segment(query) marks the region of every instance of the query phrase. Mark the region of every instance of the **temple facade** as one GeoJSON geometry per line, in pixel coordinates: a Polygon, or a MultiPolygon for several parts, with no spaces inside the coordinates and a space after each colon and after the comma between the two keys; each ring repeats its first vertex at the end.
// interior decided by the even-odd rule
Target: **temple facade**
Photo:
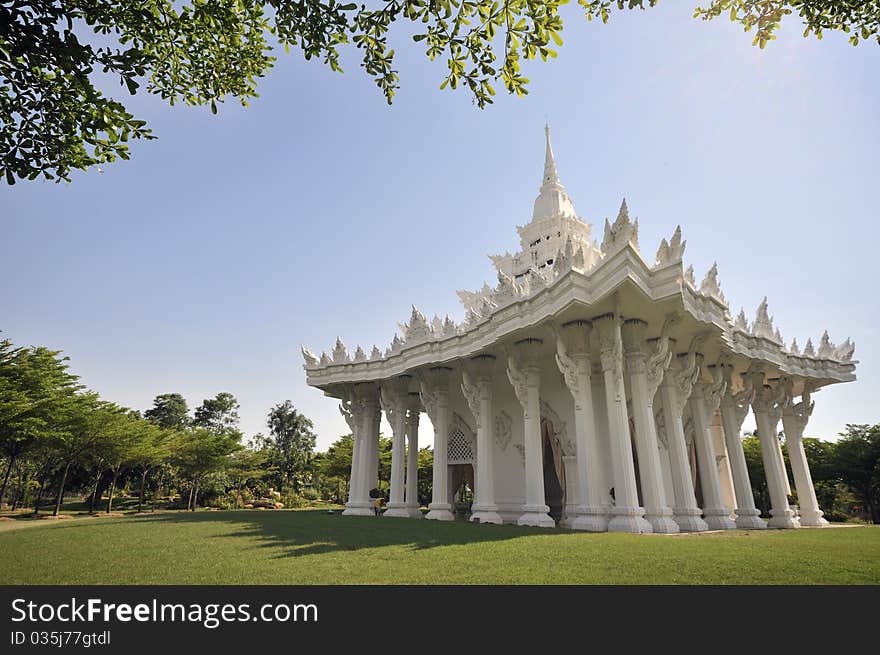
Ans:
{"type": "Polygon", "coordinates": [[[422,518],[417,496],[418,425],[424,412],[433,426],[433,496],[425,519],[452,520],[455,494],[465,483],[473,493],[470,521],[586,530],[671,533],[740,528],[827,526],[816,497],[801,439],[814,406],[813,395],[825,385],[855,380],[854,343],[833,344],[826,331],[816,347],[808,339],[802,351],[794,340],[786,347],[763,299],[751,323],[742,311],[733,319],[713,265],[699,284],[683,261],[685,245],[680,228],[661,242],[653,260],[646,260],[639,249],[638,220],[631,220],[625,200],[613,224],[606,219],[601,243],[593,239],[592,226],[579,217],[558,176],[548,126],[543,180],[529,224],[518,228],[521,251],[492,256],[498,283],[475,292],[458,291],[465,310],[464,322],[428,318],[416,308],[385,351],[356,349],[352,356],[338,338],[330,354],[302,350],[308,384],[341,401],[340,408],[355,438],[346,516],[373,514],[369,491],[378,485],[379,422],[383,411],[392,429],[392,468],[386,517],[422,518]],[[766,523],[756,508],[740,437],[743,422],[750,408],[755,417],[772,508],[766,523]],[[779,433],[784,431],[793,475],[790,481],[783,459],[779,433]]]}

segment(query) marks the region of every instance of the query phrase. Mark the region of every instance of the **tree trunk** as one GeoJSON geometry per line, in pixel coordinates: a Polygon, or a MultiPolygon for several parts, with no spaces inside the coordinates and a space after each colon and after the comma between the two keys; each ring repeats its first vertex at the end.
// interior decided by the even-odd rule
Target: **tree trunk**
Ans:
{"type": "Polygon", "coordinates": [[[145,482],[149,471],[149,467],[145,467],[141,477],[140,491],[137,511],[139,514],[142,510],[142,506],[144,501],[145,495],[145,482]]]}
{"type": "Polygon", "coordinates": [[[7,488],[8,479],[9,479],[11,471],[16,459],[16,455],[11,455],[3,480],[2,487],[0,487],[0,509],[4,504],[7,488]]]}
{"type": "Polygon", "coordinates": [[[66,481],[66,480],[71,464],[69,461],[65,466],[63,475],[59,487],[58,495],[56,501],[55,507],[53,512],[53,516],[57,516],[60,510],[63,499],[66,481]]]}
{"type": "Polygon", "coordinates": [[[45,483],[45,477],[41,477],[37,497],[35,502],[34,515],[38,515],[41,502],[43,494],[45,483]]]}
{"type": "Polygon", "coordinates": [[[89,514],[94,513],[100,486],[100,483],[103,476],[103,470],[100,470],[97,474],[95,478],[95,482],[92,493],[90,497],[89,506],[89,514]]]}
{"type": "Polygon", "coordinates": [[[25,466],[19,466],[19,473],[17,489],[15,500],[12,507],[13,512],[20,506],[24,506],[25,495],[24,478],[25,466]]]}
{"type": "Polygon", "coordinates": [[[195,480],[195,485],[192,504],[191,511],[195,511],[197,503],[199,486],[199,480],[195,480]]]}
{"type": "Polygon", "coordinates": [[[119,467],[113,469],[113,475],[110,487],[107,508],[105,513],[110,513],[112,508],[112,504],[115,487],[119,471],[119,467]]]}

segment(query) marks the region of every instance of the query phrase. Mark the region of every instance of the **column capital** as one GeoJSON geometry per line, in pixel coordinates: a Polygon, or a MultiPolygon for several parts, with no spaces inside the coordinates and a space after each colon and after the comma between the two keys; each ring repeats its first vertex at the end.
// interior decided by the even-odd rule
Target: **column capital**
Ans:
{"type": "Polygon", "coordinates": [[[555,360],[566,385],[573,396],[577,406],[581,389],[588,383],[591,375],[591,364],[589,350],[589,332],[592,326],[586,321],[573,321],[563,325],[561,329],[555,330],[556,336],[556,349],[555,360]],[[585,323],[590,326],[585,328],[581,323],[585,323]],[[573,343],[574,349],[568,347],[573,343]]]}
{"type": "Polygon", "coordinates": [[[678,417],[682,415],[684,408],[692,393],[695,384],[699,379],[701,372],[696,349],[702,341],[703,335],[697,335],[692,339],[687,353],[679,354],[674,360],[674,367],[670,368],[664,377],[663,383],[672,387],[675,391],[674,396],[675,405],[669,409],[678,417]]]}
{"type": "Polygon", "coordinates": [[[449,379],[452,369],[448,367],[432,367],[426,371],[422,371],[418,376],[421,402],[432,423],[436,423],[436,413],[438,404],[448,404],[449,379]]]}
{"type": "Polygon", "coordinates": [[[562,339],[566,351],[569,356],[574,357],[584,356],[589,358],[590,352],[590,337],[593,326],[589,320],[583,319],[576,319],[562,324],[558,328],[554,325],[552,327],[557,340],[562,339]]]}
{"type": "Polygon", "coordinates": [[[603,371],[613,371],[616,377],[622,374],[622,340],[620,327],[621,321],[617,315],[610,313],[593,318],[593,325],[598,330],[599,342],[600,360],[603,371]]]}
{"type": "Polygon", "coordinates": [[[701,386],[709,417],[718,409],[727,389],[727,382],[724,377],[724,371],[723,367],[716,364],[707,367],[713,378],[712,383],[703,383],[701,386]]]}
{"type": "Polygon", "coordinates": [[[806,426],[810,418],[814,408],[815,402],[811,400],[811,393],[806,387],[802,394],[800,402],[795,404],[791,395],[787,392],[782,409],[782,416],[786,431],[786,441],[790,440],[801,439],[806,426]]]}
{"type": "Polygon", "coordinates": [[[721,410],[730,412],[738,434],[744,420],[755,397],[755,390],[753,387],[751,378],[744,375],[743,378],[744,388],[740,391],[736,393],[732,393],[731,378],[732,367],[728,365],[725,368],[726,380],[728,384],[726,391],[721,400],[721,410]]]}

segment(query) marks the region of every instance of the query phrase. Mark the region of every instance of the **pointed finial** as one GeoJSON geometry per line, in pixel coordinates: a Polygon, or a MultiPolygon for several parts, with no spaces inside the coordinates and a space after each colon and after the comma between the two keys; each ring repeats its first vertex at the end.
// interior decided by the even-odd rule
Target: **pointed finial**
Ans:
{"type": "Polygon", "coordinates": [[[629,222],[629,217],[628,208],[625,197],[624,197],[619,211],[617,219],[620,220],[622,219],[629,222]]]}
{"type": "Polygon", "coordinates": [[[545,136],[546,144],[545,157],[544,174],[542,184],[544,186],[551,184],[560,184],[550,137],[550,127],[549,122],[545,124],[545,136]]]}

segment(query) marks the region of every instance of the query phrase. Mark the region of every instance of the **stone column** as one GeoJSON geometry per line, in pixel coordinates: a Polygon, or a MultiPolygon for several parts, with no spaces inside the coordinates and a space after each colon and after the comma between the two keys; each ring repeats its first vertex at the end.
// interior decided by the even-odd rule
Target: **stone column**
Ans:
{"type": "Polygon", "coordinates": [[[367,516],[373,513],[368,497],[364,492],[364,488],[365,436],[365,407],[361,399],[353,392],[350,399],[344,399],[339,407],[340,411],[352,432],[353,438],[353,450],[349,486],[349,496],[346,508],[343,512],[343,516],[367,516]]]}
{"type": "Polygon", "coordinates": [[[704,504],[703,511],[704,519],[710,529],[718,530],[733,529],[737,526],[730,517],[731,510],[724,505],[710,424],[710,418],[715,412],[726,389],[726,383],[723,378],[723,371],[715,365],[713,373],[715,378],[712,384],[698,382],[694,385],[690,402],[695,431],[695,445],[704,504]]]}
{"type": "Polygon", "coordinates": [[[736,394],[732,393],[732,380],[733,366],[725,365],[724,372],[727,388],[720,402],[724,436],[733,483],[736,502],[736,527],[743,529],[765,529],[767,524],[760,518],[760,511],[756,508],[740,435],[743,422],[747,414],[755,393],[749,378],[744,378],[744,389],[736,394]]]}
{"type": "Polygon", "coordinates": [[[599,334],[601,361],[606,392],[606,401],[610,434],[615,500],[608,531],[643,533],[653,532],[651,525],[644,517],[644,508],[638,506],[638,500],[634,465],[623,375],[623,357],[620,319],[615,314],[607,314],[592,320],[599,334]]]}
{"type": "Polygon", "coordinates": [[[794,404],[790,392],[787,393],[782,412],[782,421],[796,488],[800,511],[799,522],[801,526],[823,527],[828,525],[828,521],[823,518],[823,511],[819,508],[811,475],[802,440],[803,433],[814,408],[814,403],[810,399],[810,391],[806,381],[800,404],[794,404]]]}
{"type": "Polygon", "coordinates": [[[764,372],[755,369],[750,375],[757,394],[751,403],[755,415],[764,468],[771,500],[771,516],[767,527],[788,529],[800,526],[788,503],[785,480],[786,474],[780,467],[778,452],[777,428],[781,413],[782,395],[768,385],[763,385],[764,372]]]}
{"type": "Polygon", "coordinates": [[[368,383],[357,383],[354,388],[357,400],[362,414],[359,423],[362,427],[358,457],[358,476],[359,496],[367,504],[369,512],[373,511],[372,500],[369,496],[369,491],[377,484],[378,456],[379,413],[378,394],[375,385],[368,383]]]}
{"type": "Polygon", "coordinates": [[[404,489],[405,479],[405,451],[406,419],[409,376],[400,376],[400,378],[381,386],[380,401],[392,430],[392,448],[391,489],[390,500],[383,515],[387,517],[409,517],[405,501],[404,489]]]}
{"type": "Polygon", "coordinates": [[[420,379],[421,400],[434,428],[432,498],[425,519],[446,521],[454,519],[448,499],[448,459],[449,401],[448,379],[451,369],[447,367],[432,367],[420,379]]]}
{"type": "Polygon", "coordinates": [[[645,330],[648,324],[638,319],[626,320],[622,329],[632,400],[632,409],[635,428],[636,453],[638,458],[642,497],[645,507],[645,518],[651,525],[654,533],[679,533],[679,527],[672,518],[673,513],[667,503],[663,482],[653,408],[654,396],[672,357],[669,350],[668,325],[664,325],[663,335],[658,339],[649,359],[646,353],[645,330]]]}
{"type": "Polygon", "coordinates": [[[421,404],[419,392],[409,392],[408,397],[408,410],[406,422],[407,446],[407,456],[405,501],[408,517],[421,519],[423,516],[420,510],[420,505],[418,497],[418,433],[421,404]]]}
{"type": "Polygon", "coordinates": [[[469,360],[473,375],[464,367],[462,377],[462,391],[477,425],[477,461],[475,497],[470,520],[481,523],[504,523],[495,504],[494,485],[494,459],[493,444],[494,420],[492,410],[492,376],[496,357],[492,355],[478,355],[469,360]]]}
{"type": "Polygon", "coordinates": [[[701,338],[696,337],[692,340],[688,355],[679,356],[672,367],[668,369],[660,386],[671,474],[674,493],[673,517],[682,532],[696,532],[708,530],[708,525],[701,517],[702,512],[696,503],[682,419],[683,411],[699,374],[699,369],[696,362],[696,348],[701,338]]]}
{"type": "Polygon", "coordinates": [[[525,459],[525,502],[522,515],[517,520],[518,525],[541,527],[555,527],[555,520],[549,516],[549,508],[545,501],[543,470],[543,448],[540,421],[540,370],[538,359],[543,342],[539,339],[527,338],[514,343],[515,354],[509,355],[507,372],[508,378],[523,409],[523,420],[525,459]]]}
{"type": "Polygon", "coordinates": [[[578,483],[576,516],[570,525],[572,529],[600,532],[606,531],[608,526],[607,508],[602,502],[606,494],[598,448],[592,393],[589,338],[592,324],[585,320],[575,320],[562,325],[556,335],[557,354],[556,361],[574,401],[576,441],[577,479],[578,483]]]}

